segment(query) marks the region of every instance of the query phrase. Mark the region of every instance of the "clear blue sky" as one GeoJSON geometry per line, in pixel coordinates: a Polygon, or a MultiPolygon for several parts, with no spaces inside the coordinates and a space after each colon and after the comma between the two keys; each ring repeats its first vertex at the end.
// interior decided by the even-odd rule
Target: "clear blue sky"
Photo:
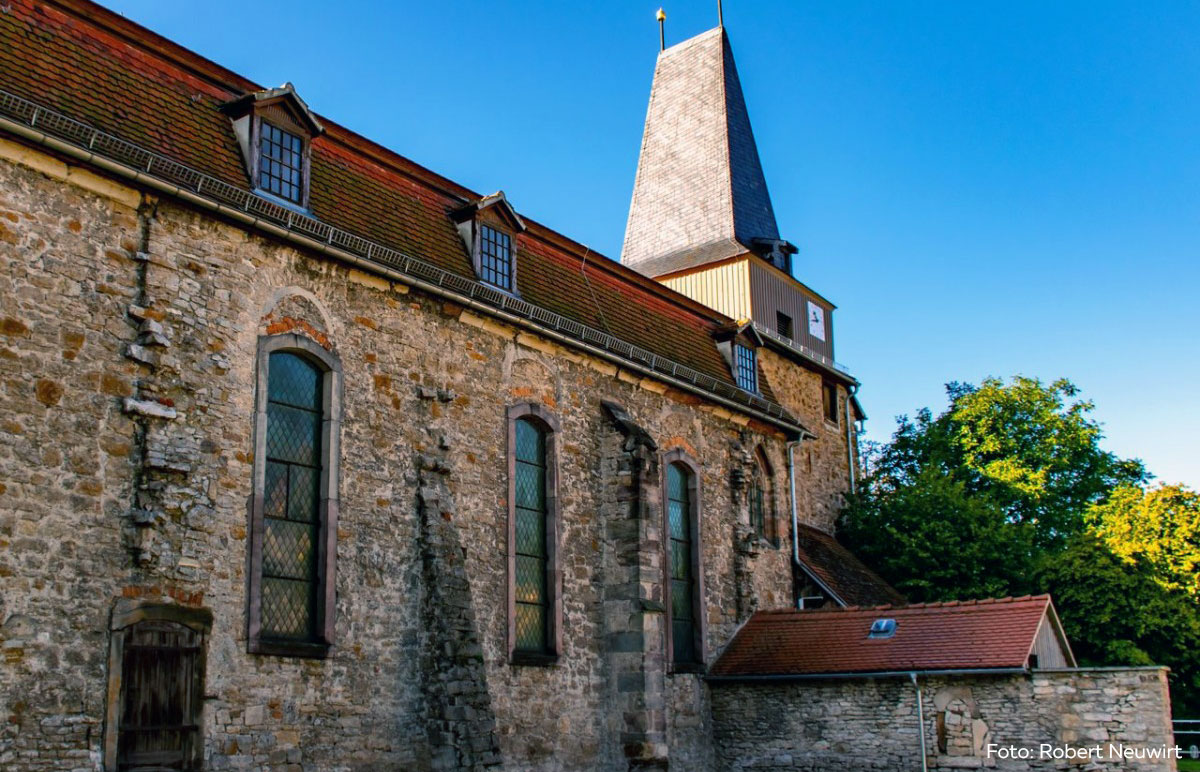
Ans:
{"type": "MultiPolygon", "coordinates": [[[[836,355],[862,380],[869,438],[889,437],[896,415],[945,404],[943,382],[1017,374],[1074,380],[1095,403],[1114,452],[1143,458],[1160,480],[1200,486],[1198,387],[1200,379],[1200,2],[895,2],[726,0],[725,16],[782,234],[801,248],[796,275],[835,302],[836,355]]],[[[128,17],[268,86],[292,80],[314,110],[482,193],[503,188],[520,211],[614,258],[619,254],[657,46],[656,2],[273,2],[106,0],[128,17]]],[[[668,44],[715,26],[715,2],[666,0],[668,44]]]]}

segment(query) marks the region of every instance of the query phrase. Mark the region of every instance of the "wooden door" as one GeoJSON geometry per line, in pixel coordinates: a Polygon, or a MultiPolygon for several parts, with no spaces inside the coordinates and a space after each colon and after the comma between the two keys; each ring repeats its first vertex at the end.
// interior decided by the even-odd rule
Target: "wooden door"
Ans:
{"type": "Polygon", "coordinates": [[[119,724],[118,772],[155,772],[199,769],[200,718],[203,687],[203,634],[179,623],[158,620],[138,622],[125,631],[122,671],[121,708],[119,724]]]}

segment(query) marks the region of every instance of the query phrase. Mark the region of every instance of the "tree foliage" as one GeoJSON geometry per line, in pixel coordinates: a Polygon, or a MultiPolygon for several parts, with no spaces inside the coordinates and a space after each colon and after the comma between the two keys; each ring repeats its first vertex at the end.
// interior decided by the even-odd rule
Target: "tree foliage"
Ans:
{"type": "Polygon", "coordinates": [[[1122,459],[1101,448],[1102,431],[1091,415],[1093,408],[1067,380],[1045,383],[1018,376],[1007,383],[991,378],[978,385],[948,384],[949,406],[937,416],[924,409],[913,419],[901,417],[891,442],[868,449],[863,487],[843,508],[838,536],[912,601],[963,599],[1050,592],[1081,665],[1169,665],[1177,712],[1200,714],[1200,494],[1181,486],[1144,487],[1148,476],[1140,461],[1122,459]]]}
{"type": "Polygon", "coordinates": [[[1176,715],[1200,715],[1200,608],[1184,590],[1165,588],[1153,566],[1138,558],[1123,558],[1113,553],[1103,540],[1089,533],[1075,538],[1065,550],[1042,558],[1034,583],[1053,596],[1073,651],[1081,665],[1169,665],[1173,701],[1176,715]]]}
{"type": "Polygon", "coordinates": [[[1114,554],[1131,562],[1140,562],[1151,566],[1159,582],[1168,589],[1185,591],[1195,601],[1200,602],[1200,494],[1182,485],[1164,485],[1148,489],[1134,486],[1123,486],[1115,490],[1107,501],[1090,508],[1087,513],[1088,524],[1114,554]]]}
{"type": "Polygon", "coordinates": [[[1084,510],[1103,501],[1117,485],[1139,483],[1147,476],[1140,462],[1120,459],[1100,447],[1101,429],[1091,417],[1092,403],[1076,399],[1077,388],[1064,379],[1049,384],[1019,376],[1006,383],[990,378],[978,386],[956,383],[948,384],[949,407],[936,417],[925,408],[912,420],[902,416],[891,442],[869,452],[863,489],[848,502],[840,526],[844,539],[912,600],[943,600],[1031,592],[1033,571],[1041,554],[1060,549],[1085,528],[1084,510]]]}

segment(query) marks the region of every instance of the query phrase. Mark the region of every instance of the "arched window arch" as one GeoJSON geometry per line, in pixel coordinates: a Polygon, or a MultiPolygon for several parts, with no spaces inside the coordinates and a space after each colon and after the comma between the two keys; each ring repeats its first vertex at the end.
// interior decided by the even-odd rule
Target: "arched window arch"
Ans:
{"type": "Polygon", "coordinates": [[[561,571],[558,565],[558,551],[560,523],[557,490],[557,439],[560,426],[553,414],[539,404],[525,403],[508,409],[508,476],[509,650],[513,664],[551,664],[561,651],[561,571]]]}
{"type": "Polygon", "coordinates": [[[703,665],[704,659],[704,607],[700,534],[700,467],[683,450],[675,450],[664,454],[662,461],[664,529],[664,568],[667,602],[667,649],[673,670],[685,670],[703,665]]]}
{"type": "Polygon", "coordinates": [[[338,509],[341,391],[341,366],[336,357],[308,338],[292,334],[259,339],[255,425],[254,490],[251,515],[248,602],[248,648],[253,653],[324,657],[334,638],[336,528],[338,509]]]}
{"type": "Polygon", "coordinates": [[[749,500],[750,522],[753,532],[757,538],[771,541],[777,547],[780,542],[775,507],[774,482],[772,468],[763,448],[760,446],[756,448],[748,493],[749,500]]]}

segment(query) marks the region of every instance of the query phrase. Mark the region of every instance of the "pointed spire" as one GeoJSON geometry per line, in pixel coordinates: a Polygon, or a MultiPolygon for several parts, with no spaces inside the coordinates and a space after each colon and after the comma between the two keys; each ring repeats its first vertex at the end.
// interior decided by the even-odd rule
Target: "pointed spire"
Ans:
{"type": "Polygon", "coordinates": [[[762,244],[779,241],[778,229],[759,159],[729,41],[723,26],[661,51],[657,61],[621,261],[652,277],[761,249],[762,244]]]}

